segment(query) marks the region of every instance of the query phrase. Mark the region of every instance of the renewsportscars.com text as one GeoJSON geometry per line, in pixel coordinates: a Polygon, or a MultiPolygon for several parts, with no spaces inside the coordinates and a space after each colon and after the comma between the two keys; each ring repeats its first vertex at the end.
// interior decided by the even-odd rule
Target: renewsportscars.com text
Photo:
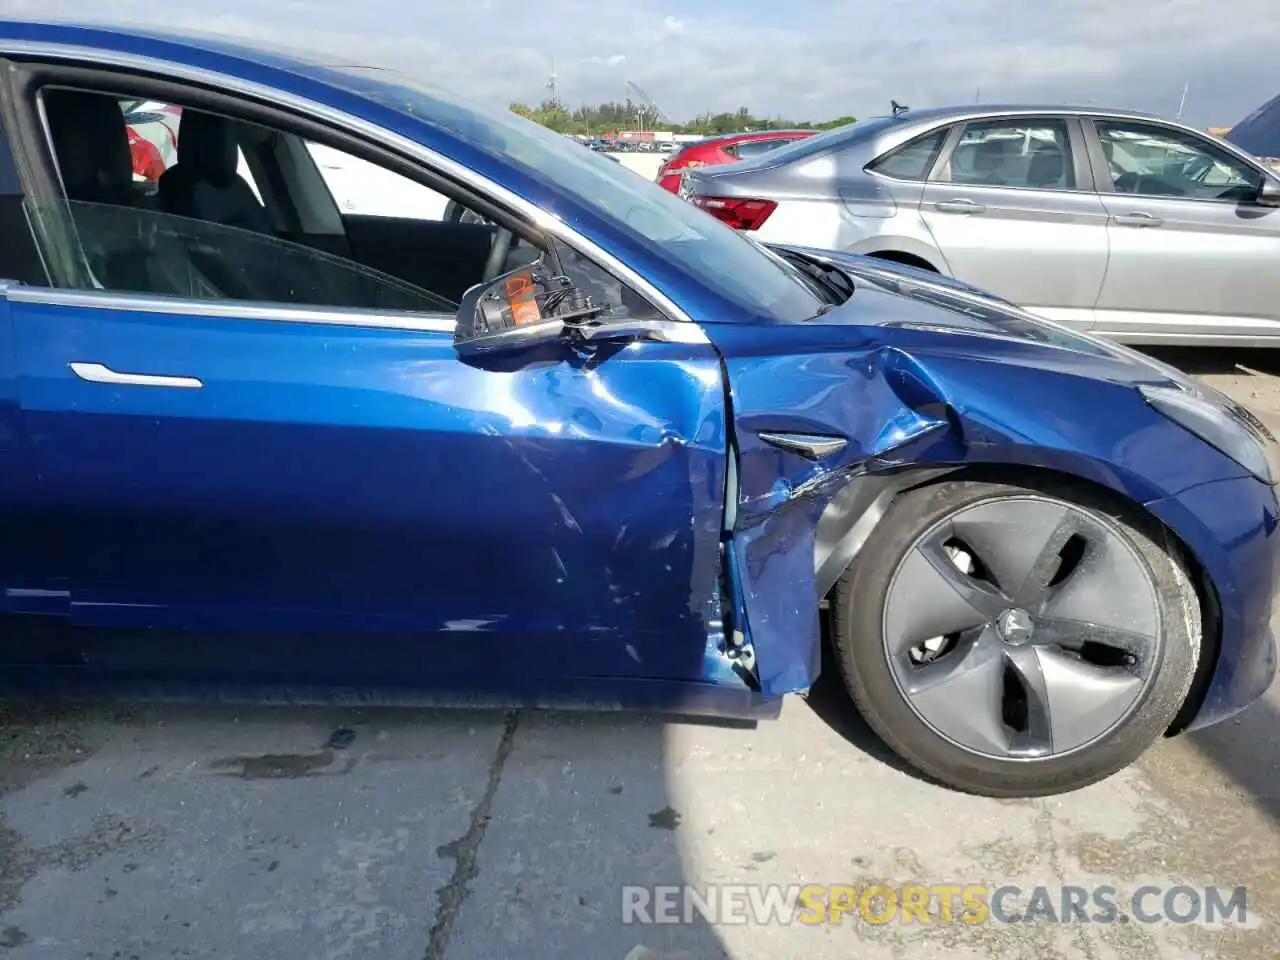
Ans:
{"type": "Polygon", "coordinates": [[[1111,886],[1028,887],[943,884],[870,885],[859,887],[845,884],[741,885],[623,887],[623,923],[644,924],[676,924],[680,923],[818,925],[847,922],[919,924],[1120,923],[1244,923],[1247,918],[1247,888],[1141,886],[1126,894],[1111,886]]]}

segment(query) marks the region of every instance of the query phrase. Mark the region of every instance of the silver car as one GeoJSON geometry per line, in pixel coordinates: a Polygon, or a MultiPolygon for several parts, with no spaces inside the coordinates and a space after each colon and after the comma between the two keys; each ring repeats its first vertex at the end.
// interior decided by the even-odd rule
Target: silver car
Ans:
{"type": "Polygon", "coordinates": [[[700,207],[759,240],[862,253],[945,273],[1057,320],[1125,342],[1280,346],[1280,177],[1241,149],[1188,127],[1145,114],[1091,108],[974,106],[966,108],[915,110],[861,121],[781,148],[754,160],[686,171],[680,192],[700,207]]]}

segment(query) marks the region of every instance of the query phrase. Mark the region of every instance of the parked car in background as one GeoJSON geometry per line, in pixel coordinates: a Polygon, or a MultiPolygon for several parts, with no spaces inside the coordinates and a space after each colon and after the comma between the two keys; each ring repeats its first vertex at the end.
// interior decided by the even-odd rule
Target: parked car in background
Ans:
{"type": "Polygon", "coordinates": [[[1280,171],[1280,96],[1276,96],[1256,110],[1225,134],[1225,140],[1246,151],[1274,169],[1280,171]]]}
{"type": "Polygon", "coordinates": [[[129,127],[127,131],[132,163],[132,168],[135,180],[147,184],[156,184],[167,167],[160,151],[153,142],[141,134],[134,127],[129,127]]]}
{"type": "Polygon", "coordinates": [[[320,65],[226,40],[0,20],[0,160],[0,205],[11,211],[0,248],[1,415],[0,690],[332,699],[447,705],[617,707],[741,717],[775,717],[785,694],[809,690],[821,670],[820,602],[829,602],[831,646],[850,699],[892,748],[925,773],[962,789],[1005,797],[1066,791],[1120,770],[1166,733],[1220,722],[1263,694],[1276,672],[1270,618],[1280,557],[1277,444],[1248,412],[1169,367],[1042,319],[965,284],[863,257],[756,244],[676,197],[512,112],[474,106],[377,64],[377,48],[350,53],[373,68],[320,65]],[[145,199],[132,184],[122,92],[182,108],[177,161],[145,199]],[[445,202],[387,209],[343,203],[319,168],[350,169],[349,190],[427,191],[445,202]]]}
{"type": "Polygon", "coordinates": [[[780,130],[730,134],[712,137],[687,145],[663,164],[657,175],[658,184],[672,193],[679,193],[681,171],[707,165],[733,163],[737,161],[752,158],[813,135],[816,131],[802,130],[780,130]]]}
{"type": "Polygon", "coordinates": [[[953,276],[1053,319],[1127,342],[1280,346],[1280,178],[1245,151],[1188,127],[1149,115],[1089,108],[973,106],[953,109],[911,110],[896,116],[869,119],[734,165],[686,171],[685,195],[716,218],[765,242],[790,243],[866,254],[953,276]]]}
{"type": "Polygon", "coordinates": [[[121,106],[124,112],[135,180],[155,184],[163,172],[176,161],[180,110],[157,101],[135,100],[124,101],[121,106]]]}

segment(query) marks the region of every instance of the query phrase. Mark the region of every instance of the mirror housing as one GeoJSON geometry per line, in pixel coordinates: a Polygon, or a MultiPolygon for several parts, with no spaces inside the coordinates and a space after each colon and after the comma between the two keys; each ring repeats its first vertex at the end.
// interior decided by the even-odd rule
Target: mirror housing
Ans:
{"type": "Polygon", "coordinates": [[[463,295],[458,308],[453,341],[455,349],[463,357],[523,350],[559,339],[563,335],[565,325],[562,317],[546,313],[539,302],[552,285],[536,262],[474,286],[463,295]]]}
{"type": "Polygon", "coordinates": [[[1280,207],[1280,180],[1269,174],[1263,177],[1257,196],[1256,201],[1259,205],[1271,207],[1280,207]]]}

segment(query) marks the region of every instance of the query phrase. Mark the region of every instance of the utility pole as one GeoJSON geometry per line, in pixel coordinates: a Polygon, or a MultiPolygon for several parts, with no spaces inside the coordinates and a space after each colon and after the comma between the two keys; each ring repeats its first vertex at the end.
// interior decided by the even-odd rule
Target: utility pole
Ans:
{"type": "Polygon", "coordinates": [[[1176,119],[1180,121],[1183,115],[1184,110],[1189,90],[1189,81],[1185,81],[1176,117],[1176,119]]]}

